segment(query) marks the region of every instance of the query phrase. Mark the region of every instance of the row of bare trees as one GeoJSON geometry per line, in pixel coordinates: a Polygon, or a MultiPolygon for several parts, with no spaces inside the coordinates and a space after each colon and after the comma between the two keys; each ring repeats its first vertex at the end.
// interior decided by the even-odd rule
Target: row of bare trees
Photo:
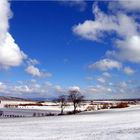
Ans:
{"type": "Polygon", "coordinates": [[[84,97],[80,92],[80,91],[76,89],[71,89],[73,90],[69,90],[69,92],[67,96],[65,95],[63,95],[59,96],[57,101],[59,102],[61,110],[61,114],[60,112],[61,116],[64,112],[65,107],[66,107],[68,102],[71,102],[73,106],[74,110],[73,108],[73,113],[74,115],[77,111],[77,107],[80,106],[81,102],[83,101],[84,97]]]}

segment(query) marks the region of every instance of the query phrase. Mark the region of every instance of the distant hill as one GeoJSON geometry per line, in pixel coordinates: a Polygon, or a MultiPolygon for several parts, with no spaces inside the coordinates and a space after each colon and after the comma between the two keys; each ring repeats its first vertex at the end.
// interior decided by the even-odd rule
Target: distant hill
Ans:
{"type": "Polygon", "coordinates": [[[15,101],[32,101],[34,100],[21,98],[16,97],[6,96],[0,96],[0,100],[15,101]]]}
{"type": "Polygon", "coordinates": [[[90,99],[86,101],[140,101],[140,98],[130,98],[126,99],[92,99],[94,100],[90,99]]]}
{"type": "MultiPolygon", "coordinates": [[[[25,98],[27,99],[23,98],[16,97],[6,96],[0,96],[0,100],[15,101],[37,101],[35,102],[42,101],[54,101],[58,98],[27,98],[29,99],[25,98]]],[[[138,99],[134,98],[135,99],[131,98],[133,99],[130,98],[128,99],[85,99],[85,101],[140,101],[140,98],[136,98],[138,99]]]]}
{"type": "Polygon", "coordinates": [[[0,96],[0,100],[14,101],[36,101],[34,102],[43,101],[52,101],[55,99],[53,98],[22,98],[18,97],[4,96],[0,96]]]}

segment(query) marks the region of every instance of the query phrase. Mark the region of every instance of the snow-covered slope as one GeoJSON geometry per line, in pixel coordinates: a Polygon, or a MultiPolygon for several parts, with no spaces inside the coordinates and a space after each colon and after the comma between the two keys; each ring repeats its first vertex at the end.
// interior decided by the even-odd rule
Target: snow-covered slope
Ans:
{"type": "Polygon", "coordinates": [[[136,106],[123,109],[104,110],[93,112],[82,113],[78,115],[60,116],[47,117],[29,118],[20,118],[4,119],[0,119],[0,139],[3,140],[140,140],[140,106],[136,106]]]}

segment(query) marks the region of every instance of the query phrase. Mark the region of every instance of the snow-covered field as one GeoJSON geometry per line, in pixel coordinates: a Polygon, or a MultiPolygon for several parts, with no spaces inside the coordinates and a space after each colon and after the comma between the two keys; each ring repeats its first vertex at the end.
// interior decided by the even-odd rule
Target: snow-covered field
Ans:
{"type": "Polygon", "coordinates": [[[140,106],[133,106],[131,107],[122,109],[118,109],[102,110],[94,112],[87,112],[76,115],[62,116],[43,117],[25,118],[6,118],[0,119],[0,140],[140,140],[140,106]]]}

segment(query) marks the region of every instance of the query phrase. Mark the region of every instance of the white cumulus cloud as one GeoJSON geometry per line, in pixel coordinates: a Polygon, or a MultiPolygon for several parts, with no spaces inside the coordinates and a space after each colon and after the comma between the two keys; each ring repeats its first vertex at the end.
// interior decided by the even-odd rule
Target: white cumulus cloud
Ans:
{"type": "Polygon", "coordinates": [[[121,63],[115,60],[109,59],[104,59],[100,60],[94,63],[89,65],[89,68],[92,69],[97,69],[103,71],[105,71],[110,70],[115,68],[119,70],[122,66],[121,63]]]}
{"type": "Polygon", "coordinates": [[[31,76],[40,77],[51,77],[52,75],[52,74],[48,72],[44,72],[40,70],[40,69],[33,65],[29,65],[25,70],[27,73],[33,75],[31,76]]]}
{"type": "Polygon", "coordinates": [[[123,8],[127,10],[128,11],[140,11],[140,1],[138,0],[120,0],[118,1],[119,3],[122,7],[123,8]]]}
{"type": "Polygon", "coordinates": [[[102,83],[105,83],[106,81],[106,79],[102,77],[98,77],[100,78],[97,78],[97,82],[98,81],[102,83]]]}
{"type": "Polygon", "coordinates": [[[26,72],[34,76],[36,76],[40,77],[41,75],[41,74],[40,70],[36,67],[32,65],[31,65],[26,68],[26,72]]]}
{"type": "Polygon", "coordinates": [[[23,51],[21,51],[17,44],[15,42],[12,36],[8,33],[7,33],[6,37],[3,43],[1,43],[0,48],[0,64],[3,68],[7,68],[13,66],[19,66],[26,57],[26,56],[23,51]]]}
{"type": "Polygon", "coordinates": [[[136,71],[129,67],[124,67],[124,71],[123,69],[124,73],[126,73],[128,75],[133,75],[135,72],[136,71]]]}
{"type": "Polygon", "coordinates": [[[119,13],[116,15],[108,15],[103,12],[99,9],[97,5],[95,6],[93,6],[93,14],[95,15],[95,19],[93,20],[87,20],[84,22],[74,26],[73,29],[74,33],[75,33],[80,36],[87,39],[92,40],[99,40],[104,37],[104,33],[111,32],[112,32],[116,33],[122,37],[130,36],[134,34],[138,34],[137,31],[137,26],[138,26],[135,22],[133,18],[130,17],[123,13],[119,13]],[[128,31],[129,29],[129,33],[128,31]]]}
{"type": "Polygon", "coordinates": [[[135,35],[133,36],[132,36],[128,38],[125,40],[120,40],[116,41],[117,47],[115,51],[107,51],[106,54],[108,56],[112,56],[116,58],[120,58],[119,59],[128,61],[136,63],[140,63],[140,44],[139,46],[140,42],[140,36],[135,35]]]}
{"type": "Polygon", "coordinates": [[[107,72],[104,72],[103,75],[104,76],[108,78],[112,77],[111,76],[111,74],[107,72]]]}
{"type": "MultiPolygon", "coordinates": [[[[93,8],[93,13],[95,17],[95,19],[93,20],[87,20],[82,23],[78,23],[80,24],[74,26],[73,28],[73,32],[78,35],[86,39],[97,41],[101,40],[106,36],[111,34],[115,34],[114,45],[115,46],[113,51],[107,51],[106,54],[107,57],[113,57],[116,59],[128,61],[135,63],[140,63],[140,38],[139,28],[140,26],[139,22],[133,17],[135,16],[131,16],[122,11],[117,12],[114,14],[107,14],[100,10],[97,5],[94,5],[93,8]]],[[[129,0],[131,4],[133,2],[129,0]]],[[[125,1],[122,1],[122,3],[124,2],[125,4],[125,1]]],[[[128,3],[127,1],[126,4],[128,3]]]]}
{"type": "Polygon", "coordinates": [[[1,0],[0,3],[0,66],[3,68],[8,68],[14,66],[19,66],[22,62],[27,56],[22,52],[24,51],[21,51],[19,47],[16,43],[14,39],[10,33],[8,31],[9,26],[9,22],[8,22],[10,17],[11,17],[10,5],[7,0],[1,0]]]}

